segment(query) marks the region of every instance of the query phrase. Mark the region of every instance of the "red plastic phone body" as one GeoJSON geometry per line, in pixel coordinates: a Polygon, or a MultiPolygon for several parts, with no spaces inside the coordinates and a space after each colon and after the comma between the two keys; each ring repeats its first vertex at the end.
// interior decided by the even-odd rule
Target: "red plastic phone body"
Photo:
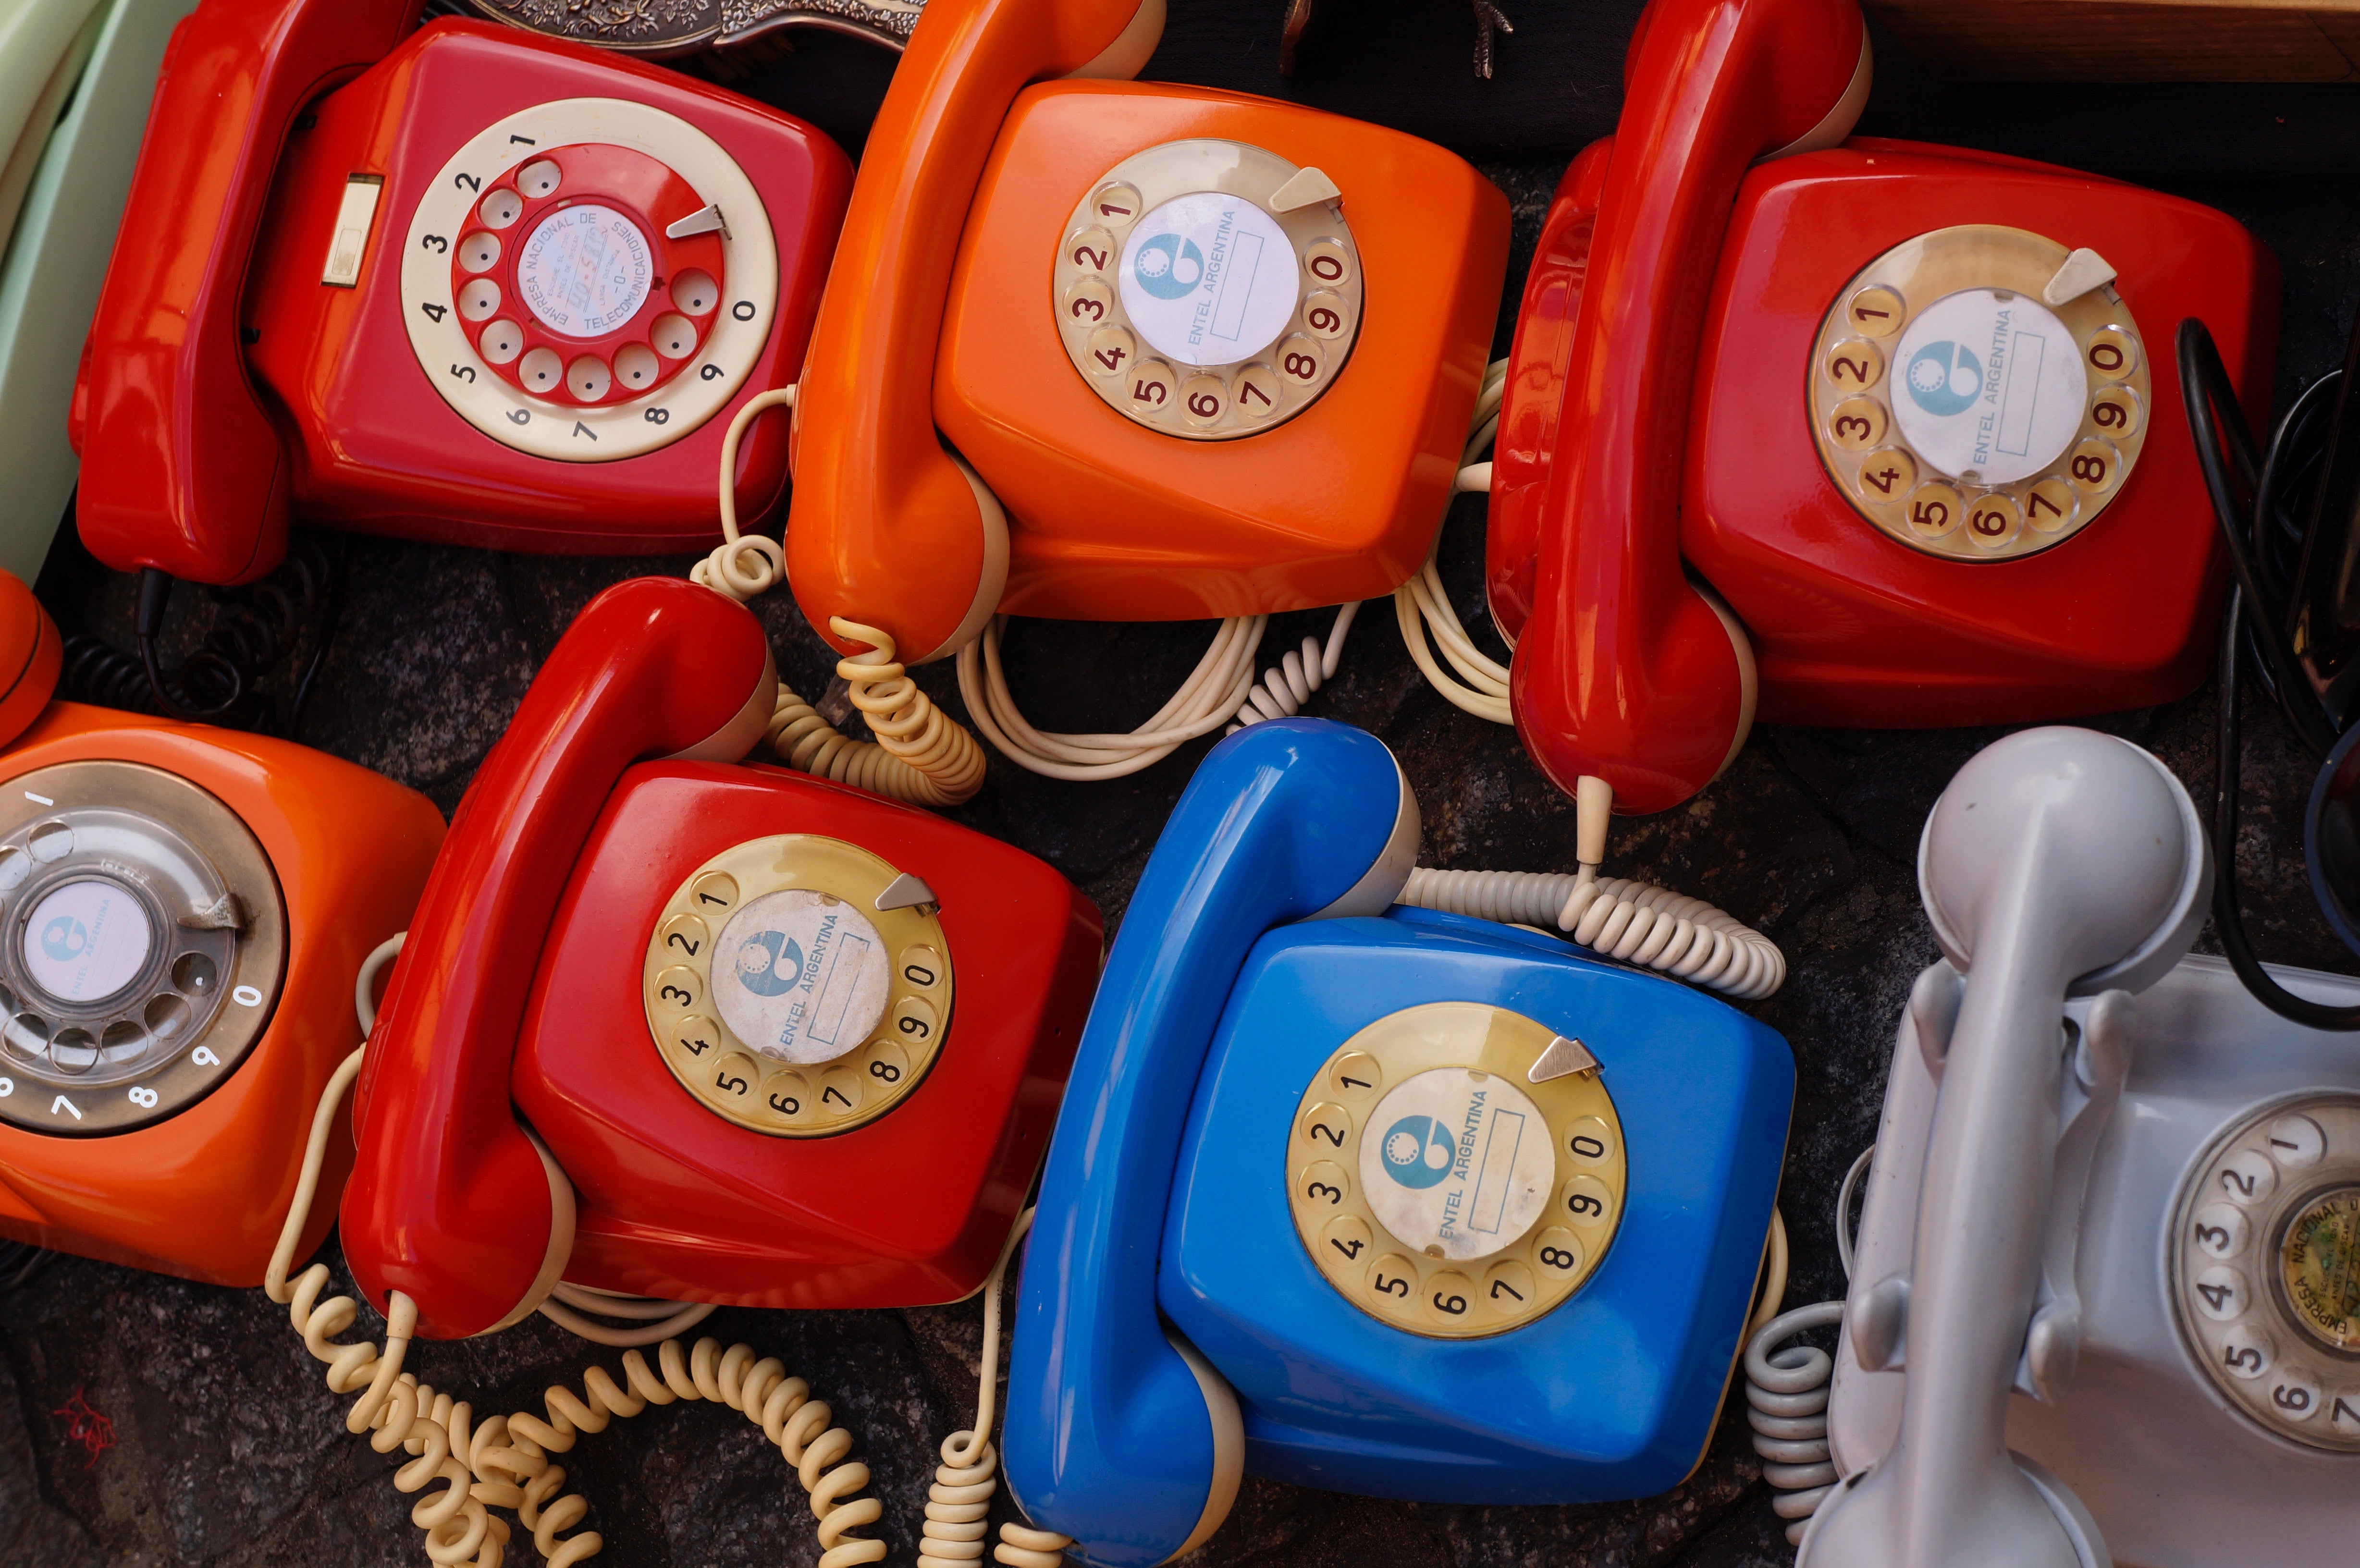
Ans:
{"type": "Polygon", "coordinates": [[[529,1311],[557,1279],[692,1299],[814,1306],[934,1301],[963,1295],[987,1272],[1038,1162],[1095,977],[1100,926],[1088,901],[1035,859],[924,812],[781,770],[711,765],[747,752],[771,711],[772,678],[761,627],[744,607],[683,580],[635,579],[594,599],[559,643],[462,802],[391,979],[355,1100],[359,1151],[342,1212],[343,1246],[359,1285],[377,1303],[399,1289],[418,1303],[421,1334],[445,1338],[487,1332],[529,1311]],[[737,843],[789,832],[828,834],[863,844],[921,877],[939,896],[959,991],[934,1070],[899,1105],[854,1130],[802,1143],[742,1128],[696,1103],[662,1063],[647,1019],[639,979],[656,911],[704,859],[737,843]]]}
{"type": "Polygon", "coordinates": [[[627,774],[594,830],[558,911],[519,1040],[510,1093],[574,1182],[580,1212],[567,1280],[610,1290],[769,1308],[882,1307],[956,1301],[975,1290],[992,1268],[1043,1157],[1097,976],[1103,933],[1095,906],[1054,871],[1029,855],[923,811],[780,768],[648,763],[627,774]],[[780,1138],[726,1122],[692,1098],[655,1053],[641,1000],[640,954],[674,886],[699,864],[734,844],[788,831],[851,841],[922,878],[936,894],[961,992],[939,1059],[908,1098],[873,1122],[830,1138],[780,1138]]]}
{"type": "MultiPolygon", "coordinates": [[[[359,1040],[352,986],[367,953],[406,923],[444,832],[440,813],[422,796],[358,767],[279,740],[60,702],[49,704],[0,757],[0,786],[40,768],[93,759],[142,763],[196,784],[224,804],[262,844],[285,907],[288,942],[284,975],[266,1032],[213,1092],[161,1122],[102,1137],[51,1136],[0,1123],[0,1236],[203,1281],[246,1288],[259,1283],[294,1192],[311,1119],[329,1076],[359,1040]]],[[[56,676],[55,628],[14,578],[0,579],[0,656],[12,656],[31,626],[49,638],[46,679],[37,665],[0,699],[0,730],[16,728],[16,694],[44,689],[56,676]]],[[[332,1137],[321,1190],[334,1193],[351,1163],[349,1140],[332,1137]]],[[[330,1204],[317,1204],[299,1243],[298,1258],[315,1249],[333,1218],[330,1204]]]]}
{"type": "Polygon", "coordinates": [[[1733,152],[1707,133],[1743,114],[1776,51],[1742,59],[1770,17],[1831,9],[1816,0],[1665,0],[1632,46],[1633,104],[1618,135],[1586,150],[1563,179],[1526,285],[1495,462],[1486,582],[1494,618],[1515,645],[1515,716],[1527,747],[1562,786],[1596,772],[1635,811],[1677,805],[1717,773],[1737,723],[1737,696],[1725,634],[1695,616],[1684,571],[1717,589],[1750,635],[1765,721],[1868,726],[2019,722],[2119,709],[2176,697],[2201,680],[2223,583],[2216,539],[2180,408],[2169,343],[2183,316],[2206,319],[2245,397],[2258,408],[2269,384],[2276,334],[2277,268],[2261,245],[2224,214],[2109,180],[2003,157],[1863,139],[1770,160],[1736,178],[1733,152]],[[2054,550],[1988,564],[1933,558],[1887,538],[1845,503],[1815,452],[1805,393],[1815,334],[1846,283],[1884,251],[1918,234],[1964,223],[2013,226],[2103,255],[2156,369],[2152,431],[2139,463],[2104,513],[2054,550]],[[1687,247],[1665,245],[1636,285],[1607,265],[1632,266],[1632,213],[1677,175],[1686,180],[1687,247]],[[1618,397],[1597,394],[1599,365],[1632,368],[1627,344],[1652,344],[1659,365],[1618,397]],[[1696,191],[1703,166],[1730,181],[1725,222],[1696,191]],[[1721,49],[1721,76],[1670,66],[1721,49]],[[1620,232],[1624,244],[1601,258],[1600,234],[1620,232]]]}
{"type": "MultiPolygon", "coordinates": [[[[393,47],[398,5],[343,52],[359,58],[371,38],[383,60],[289,120],[234,165],[186,179],[176,150],[192,119],[220,113],[167,71],[118,256],[102,299],[86,370],[84,454],[98,481],[85,484],[80,514],[84,540],[107,563],[213,582],[250,581],[280,558],[286,514],[370,531],[507,549],[615,553],[694,548],[717,538],[718,454],[731,412],[759,390],[791,380],[802,360],[850,186],[850,164],[826,136],[788,115],[679,74],[487,23],[437,21],[393,47]],[[571,463],[528,453],[492,439],[453,410],[421,366],[404,325],[399,278],[412,213],[447,160],[483,126],[539,103],[574,98],[619,98],[665,110],[726,147],[760,195],[778,250],[779,287],[770,336],[729,403],[668,446],[612,461],[571,463]],[[327,286],[321,277],[348,177],[371,173],[385,180],[355,288],[327,286]],[[185,338],[162,298],[189,273],[205,278],[208,333],[185,338]],[[239,468],[225,477],[210,460],[202,432],[225,417],[242,430],[239,468]],[[208,228],[207,214],[263,202],[246,250],[208,228]],[[249,430],[239,403],[269,410],[249,430]]],[[[750,520],[779,501],[787,470],[783,421],[760,421],[739,448],[740,513],[750,520]]],[[[235,20],[216,0],[185,23],[177,57],[235,55],[235,20]]],[[[514,400],[530,417],[563,421],[566,408],[518,393],[514,400]]],[[[298,0],[303,26],[320,30],[321,0],[298,0]]]]}
{"type": "Polygon", "coordinates": [[[1070,619],[1183,619],[1271,613],[1382,596],[1419,570],[1445,508],[1490,350],[1507,247],[1506,201],[1495,187],[1462,159],[1428,142],[1353,120],[1255,97],[1161,84],[1062,82],[1028,88],[1011,110],[983,176],[953,278],[934,386],[934,421],[1010,513],[1010,566],[1000,609],[1011,614],[1070,619]],[[1319,401],[1278,429],[1239,440],[1195,443],[1141,428],[1109,408],[1077,376],[1049,323],[1043,255],[1103,171],[1148,147],[1200,137],[1240,141],[1327,173],[1339,185],[1372,294],[1349,362],[1319,401]]]}

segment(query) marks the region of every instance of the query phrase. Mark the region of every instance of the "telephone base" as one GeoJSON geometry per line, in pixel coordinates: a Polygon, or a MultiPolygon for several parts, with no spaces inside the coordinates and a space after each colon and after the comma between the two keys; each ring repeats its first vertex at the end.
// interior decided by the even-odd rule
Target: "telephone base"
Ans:
{"type": "MultiPolygon", "coordinates": [[[[2223,1130],[2268,1103],[2306,1091],[2360,1092],[2360,1038],[2313,1031],[2279,1018],[2255,1003],[2223,960],[2193,955],[2136,997],[2136,1038],[2126,1086],[2096,1152],[2081,1232],[2078,1279],[2082,1303],[2080,1367],[2053,1407],[2016,1394],[2009,1401],[2007,1445],[2051,1470],[2090,1509],[2120,1568],[2299,1568],[2350,1556],[2353,1488],[2360,1459],[2275,1436],[2231,1407],[2195,1362],[2173,1317],[2167,1236],[2184,1181],[2223,1130]]],[[[1905,1018],[1896,1046],[1852,1270],[1856,1290],[1911,1267],[1920,1174],[1937,1094],[1912,1023],[1905,1018]]],[[[1907,1371],[1863,1371],[1847,1330],[1837,1354],[1828,1429],[1834,1463],[1849,1477],[1877,1460],[1897,1432],[1907,1371]]],[[[2278,968],[2282,982],[2339,1005],[2360,999],[2360,980],[2278,968]]]]}

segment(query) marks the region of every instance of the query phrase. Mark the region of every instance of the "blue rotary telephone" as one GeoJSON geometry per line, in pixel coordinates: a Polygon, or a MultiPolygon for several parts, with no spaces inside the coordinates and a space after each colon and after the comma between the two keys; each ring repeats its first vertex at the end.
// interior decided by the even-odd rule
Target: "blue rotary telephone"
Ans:
{"type": "Polygon", "coordinates": [[[1213,751],[1189,785],[1146,867],[1109,960],[1051,1147],[1018,1304],[1004,1447],[1009,1484],[1030,1518],[1109,1568],[1146,1568],[1196,1548],[1228,1513],[1243,1472],[1323,1488],[1421,1500],[1559,1504],[1648,1495],[1676,1485],[1700,1459],[1738,1350],[1771,1219],[1795,1082],[1786,1041],[1749,1018],[1682,985],[1582,957],[1557,939],[1483,920],[1393,907],[1418,845],[1417,806],[1386,746],[1365,733],[1320,720],[1252,725],[1213,751]]]}

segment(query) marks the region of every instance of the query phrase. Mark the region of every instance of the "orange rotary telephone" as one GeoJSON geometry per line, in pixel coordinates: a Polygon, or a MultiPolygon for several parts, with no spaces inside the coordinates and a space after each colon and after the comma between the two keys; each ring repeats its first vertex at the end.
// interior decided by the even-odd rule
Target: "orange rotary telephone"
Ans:
{"type": "MultiPolygon", "coordinates": [[[[61,666],[58,628],[18,578],[0,573],[0,1236],[224,1285],[259,1283],[301,1165],[301,1131],[338,1061],[353,1048],[352,994],[365,954],[405,923],[444,832],[440,815],[423,797],[359,768],[281,741],[49,700],[61,666]]],[[[317,1246],[330,1218],[323,1211],[302,1234],[305,1250],[317,1246]]],[[[332,1191],[350,1162],[338,1149],[327,1171],[332,1191]]]]}
{"type": "Polygon", "coordinates": [[[912,663],[948,656],[975,640],[993,614],[1131,620],[1251,615],[1382,595],[1417,570],[1440,523],[1483,377],[1509,237],[1505,198],[1464,161],[1412,136],[1240,93],[1098,80],[1135,75],[1161,34],[1164,0],[931,0],[917,24],[870,135],[794,406],[794,486],[785,552],[797,601],[824,637],[835,616],[883,627],[912,663]]]}
{"type": "Polygon", "coordinates": [[[1558,189],[1526,287],[1491,474],[1487,584],[1492,616],[1514,648],[1510,697],[1524,746],[1561,788],[1598,777],[1627,808],[1659,811],[1699,790],[1734,755],[1753,721],[1882,726],[2019,722],[2138,706],[2185,693],[2204,675],[2224,576],[2168,344],[2183,317],[2207,321],[2249,408],[2264,406],[2276,340],[2278,272],[2259,243],[2224,214],[2113,181],[1995,155],[1844,136],[1867,96],[1869,49],[1856,0],[1654,0],[1631,46],[1619,130],[1579,157],[1558,189]]]}
{"type": "MultiPolygon", "coordinates": [[[[73,420],[85,467],[77,509],[84,542],[107,564],[224,584],[254,581],[279,561],[290,513],[372,531],[503,548],[617,553],[691,548],[719,535],[714,485],[729,410],[800,365],[851,180],[847,160],[822,134],[785,114],[679,74],[486,23],[443,20],[410,33],[417,0],[207,0],[175,34],[92,334],[73,420]]],[[[785,480],[785,441],[760,430],[738,452],[735,480],[750,510],[772,506],[785,480]]]]}
{"type": "Polygon", "coordinates": [[[1087,898],[1034,857],[927,813],[801,774],[738,765],[771,716],[775,679],[763,631],[748,610],[705,587],[679,580],[637,579],[594,599],[562,638],[463,801],[393,973],[356,1089],[357,1165],[342,1206],[342,1243],[358,1284],[382,1310],[396,1291],[415,1303],[421,1336],[460,1337],[507,1325],[566,1289],[771,1307],[871,1306],[952,1301],[976,1289],[999,1256],[1045,1146],[1098,971],[1102,926],[1087,898]]]}

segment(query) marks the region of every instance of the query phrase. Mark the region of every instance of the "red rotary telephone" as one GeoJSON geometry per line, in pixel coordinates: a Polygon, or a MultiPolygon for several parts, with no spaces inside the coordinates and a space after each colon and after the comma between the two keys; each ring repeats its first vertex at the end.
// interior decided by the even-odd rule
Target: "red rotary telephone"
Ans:
{"type": "Polygon", "coordinates": [[[1511,703],[1526,749],[1563,789],[1599,777],[1629,810],[1664,810],[1702,789],[1735,754],[1753,721],[1872,726],[2014,723],[2125,708],[2176,697],[2202,680],[2224,578],[2168,348],[2180,319],[2205,319],[2250,408],[2264,406],[2276,340],[2277,270],[2266,250],[2224,214],[2115,182],[2001,156],[1844,136],[1867,96],[1869,49],[1856,0],[1654,0],[1631,44],[1619,130],[1579,157],[1561,182],[1525,288],[1492,472],[1486,583],[1493,619],[1514,646],[1511,703]]]}
{"type": "Polygon", "coordinates": [[[345,1257],[371,1301],[407,1292],[429,1338],[483,1334],[531,1312],[559,1281],[637,1295],[771,1307],[852,1307],[956,1301],[991,1269],[1043,1150],[1098,972],[1102,925],[1087,898],[1034,857],[914,809],[778,768],[737,766],[771,715],[775,678],[763,632],[750,612],[708,589],[679,580],[638,579],[594,599],[563,637],[464,799],[396,965],[358,1084],[356,1166],[340,1215],[345,1257]]]}
{"type": "MultiPolygon", "coordinates": [[[[442,20],[411,33],[418,0],[208,0],[175,33],[87,349],[71,428],[85,462],[77,510],[84,542],[107,564],[219,583],[252,582],[280,561],[290,512],[360,529],[507,549],[622,553],[692,548],[719,537],[715,477],[731,410],[761,389],[790,380],[801,362],[850,187],[850,165],[825,136],[781,113],[672,72],[486,23],[442,20]]],[[[785,485],[786,435],[763,427],[738,452],[737,490],[748,517],[773,506],[785,485]]]]}

